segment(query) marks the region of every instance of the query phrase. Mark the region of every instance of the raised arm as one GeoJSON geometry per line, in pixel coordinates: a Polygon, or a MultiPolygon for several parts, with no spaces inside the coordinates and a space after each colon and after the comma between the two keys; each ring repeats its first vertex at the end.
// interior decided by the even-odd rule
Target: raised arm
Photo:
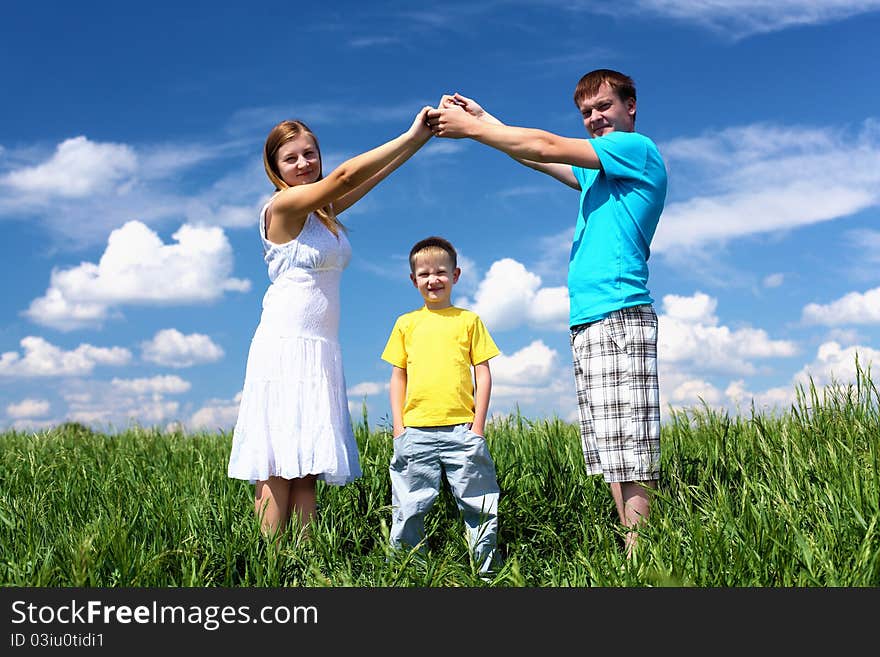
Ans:
{"type": "Polygon", "coordinates": [[[474,418],[471,428],[473,432],[481,436],[485,436],[485,428],[491,392],[492,381],[489,361],[485,361],[474,366],[475,389],[474,394],[475,411],[474,418]]]}
{"type": "MultiPolygon", "coordinates": [[[[546,163],[536,161],[508,154],[515,160],[523,165],[546,174],[575,189],[580,191],[580,184],[569,165],[556,163],[546,163]]],[[[451,108],[458,107],[474,117],[491,124],[504,125],[501,121],[487,111],[478,103],[474,99],[468,98],[460,94],[443,95],[438,108],[451,108]]]]}
{"type": "Polygon", "coordinates": [[[429,140],[433,135],[426,121],[426,113],[424,109],[416,117],[410,129],[418,135],[419,139],[413,142],[390,162],[353,190],[345,194],[333,203],[333,208],[336,213],[340,214],[353,205],[377,185],[405,162],[429,140]]]}
{"type": "MultiPolygon", "coordinates": [[[[278,193],[272,203],[272,221],[279,220],[288,227],[301,225],[308,213],[332,203],[338,205],[348,194],[359,191],[360,187],[397,161],[396,165],[385,173],[383,177],[405,161],[423,145],[431,136],[430,130],[425,124],[426,113],[431,107],[424,107],[418,114],[409,129],[399,136],[375,148],[345,161],[321,180],[312,183],[288,187],[278,193]]],[[[383,178],[379,178],[359,194],[343,202],[344,208],[349,207],[383,178]]],[[[341,211],[335,206],[336,213],[341,211]]]]}
{"type": "Polygon", "coordinates": [[[405,369],[396,366],[392,366],[392,372],[390,382],[390,402],[392,414],[393,430],[393,437],[396,438],[402,434],[404,430],[403,417],[403,410],[405,401],[407,382],[407,373],[405,369]]]}
{"type": "Polygon", "coordinates": [[[563,137],[544,130],[504,125],[482,121],[459,108],[446,108],[433,109],[428,112],[428,121],[435,136],[454,138],[470,138],[502,151],[516,159],[524,159],[539,163],[558,163],[594,169],[601,169],[601,163],[589,140],[563,137]]]}

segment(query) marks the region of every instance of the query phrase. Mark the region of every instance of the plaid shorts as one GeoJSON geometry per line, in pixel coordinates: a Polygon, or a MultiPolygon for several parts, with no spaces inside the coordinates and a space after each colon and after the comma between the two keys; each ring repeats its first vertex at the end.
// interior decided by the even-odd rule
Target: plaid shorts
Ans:
{"type": "Polygon", "coordinates": [[[657,366],[657,315],[650,304],[616,310],[601,320],[572,328],[570,336],[573,354],[583,451],[588,474],[603,474],[605,482],[623,482],[657,480],[660,472],[660,414],[657,366]]]}

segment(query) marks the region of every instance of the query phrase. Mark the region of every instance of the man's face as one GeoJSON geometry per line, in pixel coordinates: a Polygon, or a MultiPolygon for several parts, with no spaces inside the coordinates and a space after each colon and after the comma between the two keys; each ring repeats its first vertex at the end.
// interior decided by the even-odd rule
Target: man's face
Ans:
{"type": "Polygon", "coordinates": [[[579,102],[578,106],[582,114],[584,125],[590,137],[599,137],[609,134],[614,131],[632,132],[634,128],[636,101],[631,98],[624,102],[607,83],[603,83],[595,96],[584,98],[579,102]]]}
{"type": "Polygon", "coordinates": [[[441,309],[449,306],[453,286],[458,280],[460,273],[459,268],[453,267],[451,259],[447,254],[426,253],[416,256],[414,264],[414,269],[411,275],[411,279],[421,294],[427,306],[433,309],[441,309]]]}

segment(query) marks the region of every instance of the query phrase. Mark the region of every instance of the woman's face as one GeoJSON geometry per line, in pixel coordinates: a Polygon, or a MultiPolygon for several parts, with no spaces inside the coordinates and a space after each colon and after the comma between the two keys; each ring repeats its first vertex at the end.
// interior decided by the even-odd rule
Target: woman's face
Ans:
{"type": "Polygon", "coordinates": [[[276,161],[281,178],[290,186],[312,183],[318,180],[321,174],[321,164],[319,152],[314,140],[310,135],[303,133],[293,139],[282,144],[276,155],[276,161]]]}

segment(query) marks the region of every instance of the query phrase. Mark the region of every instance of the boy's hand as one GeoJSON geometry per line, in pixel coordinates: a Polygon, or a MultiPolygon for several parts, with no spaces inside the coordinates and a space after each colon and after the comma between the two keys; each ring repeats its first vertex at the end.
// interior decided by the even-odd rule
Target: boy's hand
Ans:
{"type": "Polygon", "coordinates": [[[404,433],[405,429],[405,427],[401,425],[402,426],[395,426],[397,425],[393,426],[393,439],[397,439],[398,438],[404,433]]]}
{"type": "Polygon", "coordinates": [[[484,426],[477,426],[473,423],[468,423],[468,428],[469,426],[470,431],[481,437],[485,438],[485,430],[484,426]]]}

